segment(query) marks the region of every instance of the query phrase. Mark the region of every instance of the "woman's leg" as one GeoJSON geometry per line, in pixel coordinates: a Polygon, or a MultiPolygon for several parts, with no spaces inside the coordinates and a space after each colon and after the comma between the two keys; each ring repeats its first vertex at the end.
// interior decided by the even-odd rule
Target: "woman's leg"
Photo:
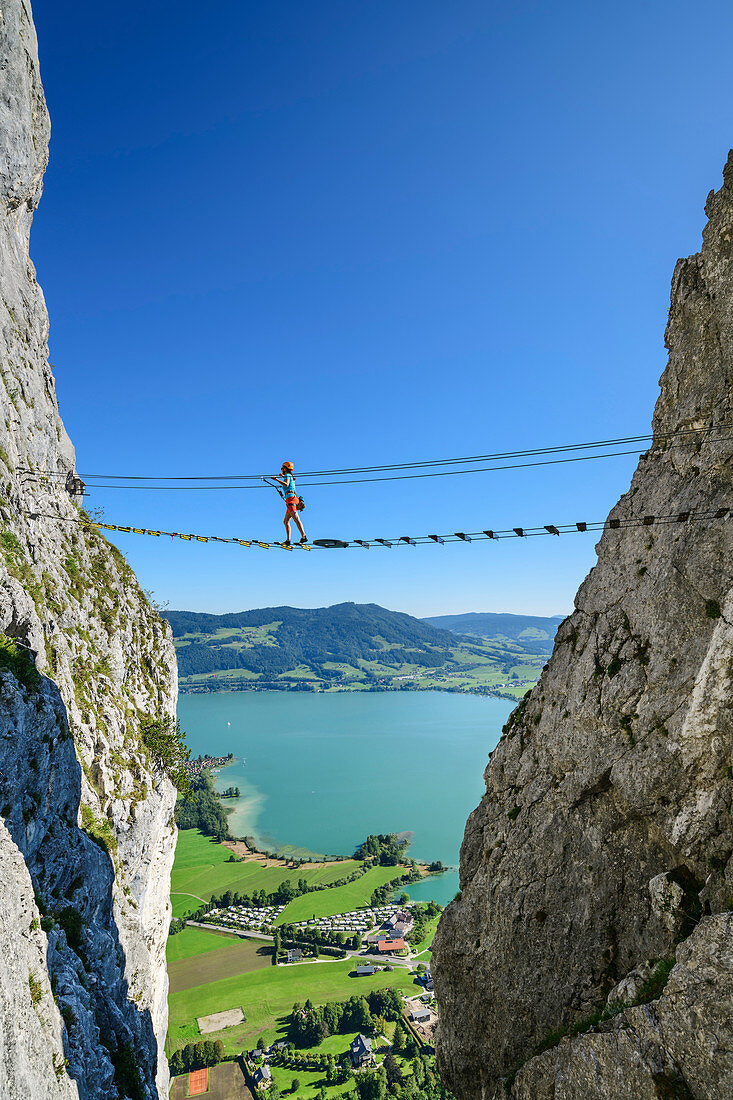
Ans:
{"type": "Polygon", "coordinates": [[[287,510],[284,519],[284,523],[286,534],[286,540],[289,541],[291,540],[290,514],[287,510]]]}
{"type": "Polygon", "coordinates": [[[303,539],[306,537],[304,528],[302,523],[300,517],[296,511],[296,513],[293,518],[294,518],[297,527],[303,539]]]}

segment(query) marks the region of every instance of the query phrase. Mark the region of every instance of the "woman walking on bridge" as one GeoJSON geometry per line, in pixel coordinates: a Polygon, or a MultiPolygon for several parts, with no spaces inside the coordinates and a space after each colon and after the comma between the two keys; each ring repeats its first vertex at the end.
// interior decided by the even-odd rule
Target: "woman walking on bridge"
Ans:
{"type": "Polygon", "coordinates": [[[299,498],[295,488],[294,466],[292,462],[286,461],[281,466],[282,479],[275,476],[271,479],[282,487],[284,497],[286,504],[286,512],[283,520],[286,532],[286,541],[282,544],[286,547],[291,547],[291,519],[293,519],[301,535],[300,544],[305,545],[308,541],[298,512],[299,508],[299,498]]]}

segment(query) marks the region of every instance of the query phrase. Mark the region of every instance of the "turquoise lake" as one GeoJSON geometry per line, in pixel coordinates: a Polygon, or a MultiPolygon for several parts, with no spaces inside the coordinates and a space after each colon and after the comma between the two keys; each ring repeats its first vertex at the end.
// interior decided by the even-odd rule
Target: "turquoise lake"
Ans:
{"type": "MultiPolygon", "coordinates": [[[[418,859],[437,860],[456,868],[466,820],[484,793],[483,771],[513,705],[509,700],[436,692],[328,693],[233,692],[180,696],[177,712],[193,755],[235,753],[236,762],[218,773],[217,788],[239,787],[241,794],[229,818],[232,835],[253,835],[262,847],[292,854],[347,855],[370,833],[408,833],[411,839],[410,854],[418,859]]],[[[456,871],[427,879],[411,888],[411,898],[448,902],[459,888],[456,871]]]]}

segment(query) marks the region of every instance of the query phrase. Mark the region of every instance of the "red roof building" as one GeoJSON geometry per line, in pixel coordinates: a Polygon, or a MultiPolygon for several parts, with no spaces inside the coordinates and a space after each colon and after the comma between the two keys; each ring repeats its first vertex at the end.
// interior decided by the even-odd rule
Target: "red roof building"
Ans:
{"type": "Polygon", "coordinates": [[[406,944],[403,938],[397,938],[399,939],[384,940],[380,941],[377,946],[379,953],[388,953],[406,949],[406,944]]]}

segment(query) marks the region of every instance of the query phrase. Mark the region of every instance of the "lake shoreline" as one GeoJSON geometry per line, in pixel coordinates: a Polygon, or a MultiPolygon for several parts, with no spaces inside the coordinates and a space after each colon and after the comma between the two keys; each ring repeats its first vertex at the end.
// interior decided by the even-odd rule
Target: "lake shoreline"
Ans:
{"type": "MultiPolygon", "coordinates": [[[[341,687],[336,686],[325,688],[313,689],[296,686],[277,685],[279,686],[223,684],[215,687],[179,682],[179,695],[196,695],[242,693],[256,694],[261,693],[306,694],[310,695],[321,694],[327,695],[413,693],[439,692],[449,694],[502,699],[518,704],[523,697],[495,690],[486,690],[481,688],[445,687],[434,685],[423,687],[359,687],[355,686],[341,687]]],[[[534,681],[520,685],[526,694],[539,681],[534,681]]]]}
{"type": "MultiPolygon", "coordinates": [[[[316,693],[273,691],[200,693],[182,696],[178,714],[193,754],[217,756],[235,752],[233,764],[210,773],[217,789],[240,788],[239,800],[223,800],[231,836],[252,839],[257,850],[297,861],[331,862],[333,857],[348,858],[367,836],[381,833],[414,834],[409,854],[423,866],[440,860],[446,868],[456,868],[466,820],[484,794],[483,771],[515,701],[453,692],[400,691],[316,693]]],[[[423,901],[432,898],[445,905],[459,889],[457,872],[448,869],[443,875],[427,874],[407,892],[423,901]]]]}

